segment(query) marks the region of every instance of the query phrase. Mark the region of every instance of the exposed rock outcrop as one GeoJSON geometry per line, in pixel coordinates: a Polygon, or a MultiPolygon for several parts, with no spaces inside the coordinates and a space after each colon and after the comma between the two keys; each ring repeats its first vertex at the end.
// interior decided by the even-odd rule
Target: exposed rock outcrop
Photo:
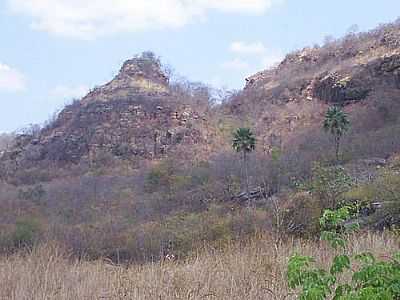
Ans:
{"type": "Polygon", "coordinates": [[[12,170],[18,168],[28,168],[40,164],[47,165],[51,162],[59,164],[77,163],[83,160],[89,160],[100,151],[105,151],[116,157],[128,158],[139,157],[145,159],[152,159],[165,155],[182,144],[189,145],[200,143],[204,140],[202,133],[203,119],[195,108],[178,100],[169,87],[169,82],[168,78],[161,69],[161,65],[157,59],[142,56],[126,61],[117,76],[111,81],[103,86],[96,88],[81,100],[67,106],[59,115],[53,124],[42,130],[38,136],[22,135],[18,137],[17,145],[3,154],[0,160],[4,170],[12,170]]]}
{"type": "MultiPolygon", "coordinates": [[[[252,120],[257,134],[264,136],[263,141],[267,141],[269,136],[277,135],[281,137],[283,146],[294,141],[301,134],[320,125],[328,105],[344,105],[347,112],[364,111],[373,106],[377,107],[379,102],[400,97],[400,23],[386,25],[367,33],[359,34],[350,34],[342,39],[329,41],[322,47],[305,48],[287,55],[277,67],[259,72],[247,78],[244,90],[235,97],[226,105],[229,111],[234,115],[252,120]]],[[[267,142],[261,146],[267,150],[272,147],[271,143],[267,142]]]]}
{"type": "Polygon", "coordinates": [[[167,96],[171,94],[169,87],[169,78],[164,73],[161,68],[161,64],[155,57],[147,57],[145,56],[127,60],[123,65],[118,75],[110,82],[103,86],[95,88],[86,96],[82,99],[82,103],[88,103],[92,101],[107,101],[135,96],[142,94],[148,96],[167,96]]]}
{"type": "MultiPolygon", "coordinates": [[[[126,61],[115,78],[105,85],[95,88],[81,100],[66,107],[59,115],[55,122],[40,132],[39,136],[21,136],[16,146],[2,154],[0,161],[9,166],[33,166],[40,162],[75,163],[89,159],[97,152],[104,151],[118,157],[152,159],[161,157],[178,149],[183,145],[208,145],[214,143],[210,137],[217,132],[212,127],[218,120],[209,120],[196,104],[182,101],[182,94],[171,88],[168,77],[163,71],[160,62],[152,54],[148,54],[126,61]]],[[[305,48],[290,54],[277,66],[248,77],[243,91],[237,93],[221,106],[221,110],[235,120],[250,121],[259,139],[258,148],[270,153],[279,140],[278,147],[295,144],[299,136],[320,126],[328,105],[337,104],[346,106],[345,111],[354,111],[369,103],[373,106],[385,97],[393,99],[400,97],[400,25],[393,24],[360,36],[350,35],[339,41],[328,42],[324,47],[305,48]]],[[[199,146],[190,151],[197,154],[199,146]]]]}
{"type": "Polygon", "coordinates": [[[335,72],[317,78],[314,88],[314,94],[313,96],[330,103],[339,104],[345,104],[346,102],[363,100],[367,97],[369,92],[369,88],[360,81],[355,80],[351,75],[343,76],[335,72]]]}

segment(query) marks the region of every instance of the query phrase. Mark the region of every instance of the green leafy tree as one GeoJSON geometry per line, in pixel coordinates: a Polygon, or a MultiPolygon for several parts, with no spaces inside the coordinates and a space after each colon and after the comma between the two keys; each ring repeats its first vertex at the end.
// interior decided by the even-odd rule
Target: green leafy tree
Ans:
{"type": "Polygon", "coordinates": [[[339,161],[340,144],[342,136],[350,129],[350,122],[347,115],[340,107],[336,106],[331,106],[326,113],[325,118],[323,123],[323,127],[325,131],[330,133],[334,136],[335,142],[335,150],[336,160],[339,161]]]}
{"type": "Polygon", "coordinates": [[[335,249],[338,254],[334,257],[330,266],[327,270],[315,266],[315,258],[296,254],[289,259],[287,276],[289,288],[299,291],[299,299],[304,300],[323,300],[327,299],[342,300],[373,300],[377,299],[388,300],[400,299],[400,253],[395,254],[390,260],[378,261],[370,252],[362,253],[351,256],[347,254],[348,250],[346,246],[346,234],[358,228],[357,224],[350,226],[345,226],[345,222],[357,214],[357,207],[349,206],[345,206],[337,210],[326,210],[320,220],[320,224],[322,229],[321,239],[327,241],[329,245],[335,249]]]}
{"type": "Polygon", "coordinates": [[[348,191],[353,185],[353,180],[351,176],[347,174],[344,168],[340,166],[325,167],[320,164],[316,163],[313,167],[312,172],[312,179],[308,185],[307,190],[309,191],[320,200],[323,208],[335,208],[341,202],[344,193],[348,191]]]}
{"type": "Polygon", "coordinates": [[[256,139],[252,131],[248,128],[238,128],[233,135],[232,146],[235,151],[239,153],[242,153],[242,157],[245,173],[246,191],[248,199],[249,197],[249,183],[248,160],[248,154],[255,150],[256,144],[256,139]]]}

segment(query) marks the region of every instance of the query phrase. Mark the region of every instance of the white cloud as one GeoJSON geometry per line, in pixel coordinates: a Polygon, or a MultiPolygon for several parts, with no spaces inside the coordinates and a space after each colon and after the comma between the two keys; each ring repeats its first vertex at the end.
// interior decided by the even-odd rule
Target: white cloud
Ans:
{"type": "Polygon", "coordinates": [[[25,90],[26,86],[26,84],[25,79],[23,74],[17,70],[5,64],[0,63],[0,91],[15,92],[17,92],[25,90]]]}
{"type": "Polygon", "coordinates": [[[253,68],[251,69],[263,68],[263,69],[272,67],[281,61],[284,57],[281,51],[275,50],[277,49],[268,48],[260,41],[255,42],[251,42],[235,41],[230,44],[229,50],[237,55],[238,57],[224,64],[224,67],[237,70],[239,69],[243,70],[253,68]]]}
{"type": "Polygon", "coordinates": [[[246,62],[238,58],[235,58],[222,64],[222,67],[226,69],[232,70],[239,71],[247,70],[249,68],[249,64],[246,62]]]}
{"type": "Polygon", "coordinates": [[[262,67],[265,68],[269,68],[273,67],[279,63],[284,59],[284,55],[282,53],[278,52],[274,51],[276,52],[268,52],[262,59],[262,67]]]}
{"type": "Polygon", "coordinates": [[[253,55],[261,55],[265,53],[266,52],[266,48],[262,42],[258,42],[248,43],[241,41],[235,41],[237,42],[233,42],[230,46],[230,51],[231,51],[238,54],[253,55]]]}
{"type": "Polygon", "coordinates": [[[279,3],[283,0],[111,0],[8,0],[9,7],[12,12],[25,15],[32,18],[32,28],[58,35],[84,39],[92,39],[104,35],[121,32],[132,32],[157,28],[176,28],[205,17],[209,11],[213,10],[227,13],[250,14],[264,14],[274,3],[279,3]]]}
{"type": "Polygon", "coordinates": [[[226,12],[243,12],[248,13],[259,14],[264,13],[266,9],[270,8],[273,3],[278,1],[266,0],[202,0],[198,1],[194,0],[192,3],[197,3],[205,8],[217,9],[226,12]]]}
{"type": "Polygon", "coordinates": [[[89,92],[89,88],[88,87],[84,85],[70,86],[63,85],[59,85],[54,88],[54,89],[50,91],[51,96],[58,97],[65,99],[69,99],[80,98],[84,96],[89,92]]]}

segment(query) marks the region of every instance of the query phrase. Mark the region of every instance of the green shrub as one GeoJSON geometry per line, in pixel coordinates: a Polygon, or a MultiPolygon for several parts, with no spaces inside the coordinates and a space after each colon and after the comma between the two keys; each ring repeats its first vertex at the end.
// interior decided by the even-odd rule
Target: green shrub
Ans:
{"type": "Polygon", "coordinates": [[[145,188],[147,192],[152,192],[160,190],[163,187],[170,190],[173,182],[173,177],[175,173],[175,170],[172,162],[166,161],[155,166],[150,170],[146,177],[145,182],[145,188]]]}
{"type": "Polygon", "coordinates": [[[169,234],[169,239],[172,243],[173,248],[176,253],[181,256],[184,256],[192,251],[206,241],[211,244],[216,242],[219,243],[228,241],[233,239],[232,223],[231,225],[232,219],[226,216],[224,217],[217,215],[212,212],[179,214],[166,220],[165,226],[169,234]]]}
{"type": "Polygon", "coordinates": [[[194,167],[191,173],[191,185],[195,186],[206,185],[210,182],[210,167],[208,162],[201,162],[195,167],[194,167]]]}
{"type": "Polygon", "coordinates": [[[39,184],[32,187],[29,187],[25,189],[20,189],[18,193],[19,198],[24,200],[31,201],[36,204],[41,204],[41,203],[43,199],[46,194],[46,192],[41,184],[39,184]]]}
{"type": "Polygon", "coordinates": [[[353,185],[353,181],[351,177],[347,174],[343,167],[340,166],[326,167],[318,163],[313,166],[311,179],[307,182],[303,184],[298,184],[298,186],[301,190],[305,190],[311,193],[313,196],[318,198],[323,208],[334,208],[338,206],[342,200],[343,194],[350,190],[353,185]]]}
{"type": "Polygon", "coordinates": [[[161,221],[154,221],[145,223],[138,226],[132,230],[125,233],[125,240],[120,245],[120,249],[127,253],[132,260],[157,260],[167,253],[173,254],[177,257],[183,258],[203,247],[204,243],[219,248],[223,247],[231,241],[239,237],[243,237],[257,231],[266,222],[266,212],[259,210],[250,211],[246,209],[241,210],[234,213],[221,206],[217,207],[210,207],[210,210],[198,213],[179,213],[170,216],[161,221]]]}
{"type": "Polygon", "coordinates": [[[17,220],[14,231],[11,238],[15,247],[19,248],[24,247],[31,247],[39,237],[41,230],[40,222],[38,220],[31,218],[25,218],[23,219],[17,220]]]}
{"type": "Polygon", "coordinates": [[[15,173],[11,179],[10,178],[10,183],[16,185],[33,185],[42,182],[48,182],[52,180],[55,176],[55,174],[51,174],[49,170],[36,168],[31,168],[33,169],[21,169],[15,172],[15,173]]]}
{"type": "Polygon", "coordinates": [[[389,168],[382,170],[378,177],[374,179],[374,181],[356,186],[344,194],[344,201],[347,203],[357,203],[363,207],[373,207],[372,203],[379,203],[380,208],[366,220],[368,224],[372,225],[378,222],[384,218],[390,216],[395,220],[399,220],[400,210],[400,174],[396,171],[389,168]]]}
{"type": "MultiPolygon", "coordinates": [[[[347,300],[367,300],[371,299],[392,300],[400,298],[400,253],[396,254],[391,260],[383,261],[379,261],[370,253],[360,253],[352,257],[348,253],[346,246],[345,232],[342,227],[344,221],[350,219],[355,210],[354,207],[345,206],[335,211],[326,210],[320,220],[321,227],[326,230],[322,232],[321,238],[326,241],[335,249],[340,252],[334,258],[328,270],[316,267],[314,258],[309,256],[304,256],[296,254],[291,257],[289,261],[287,276],[288,284],[291,289],[298,290],[300,294],[299,299],[306,300],[322,300],[326,299],[347,300]]],[[[357,229],[356,225],[353,229],[357,229]]]]}
{"type": "Polygon", "coordinates": [[[305,192],[298,192],[298,193],[289,195],[290,201],[287,208],[283,212],[283,223],[284,227],[288,233],[297,235],[298,236],[313,236],[319,232],[319,218],[323,210],[321,203],[318,198],[314,197],[311,193],[305,192]]]}

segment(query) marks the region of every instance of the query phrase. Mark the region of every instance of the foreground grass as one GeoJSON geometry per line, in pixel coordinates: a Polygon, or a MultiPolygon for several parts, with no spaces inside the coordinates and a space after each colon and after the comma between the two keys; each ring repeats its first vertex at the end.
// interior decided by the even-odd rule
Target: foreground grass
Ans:
{"type": "MultiPolygon", "coordinates": [[[[161,262],[150,264],[126,267],[115,266],[106,261],[88,262],[73,260],[57,247],[52,245],[38,247],[28,254],[20,254],[0,259],[0,299],[30,300],[43,299],[152,299],[295,299],[296,295],[289,293],[285,280],[286,265],[290,255],[296,252],[314,256],[321,265],[330,261],[334,253],[323,244],[298,240],[293,240],[278,244],[266,236],[257,236],[247,243],[234,243],[226,246],[225,250],[217,250],[205,247],[200,253],[185,261],[177,262],[161,262]]],[[[349,246],[351,252],[370,251],[382,259],[399,250],[399,240],[390,234],[367,234],[350,237],[349,246]]]]}

